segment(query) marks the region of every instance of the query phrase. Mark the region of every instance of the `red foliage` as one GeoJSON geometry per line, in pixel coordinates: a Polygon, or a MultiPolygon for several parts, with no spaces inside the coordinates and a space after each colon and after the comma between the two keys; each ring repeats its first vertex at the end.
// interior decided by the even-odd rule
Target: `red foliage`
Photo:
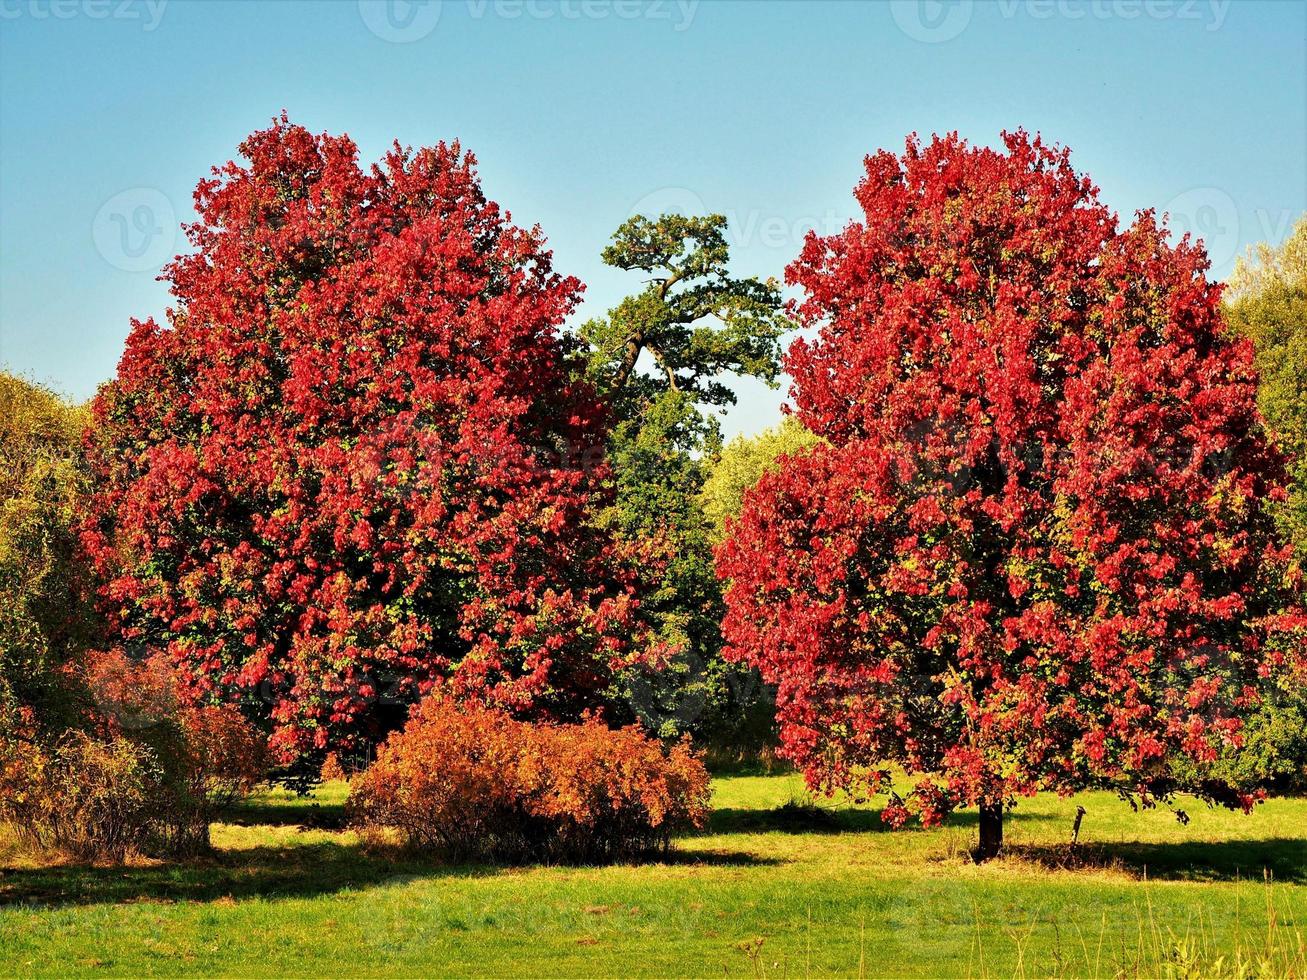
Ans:
{"type": "Polygon", "coordinates": [[[673,830],[703,827],[709,810],[709,776],[686,742],[666,748],[633,726],[615,731],[592,719],[573,725],[522,722],[498,710],[433,696],[416,707],[407,726],[382,747],[374,764],[353,782],[349,803],[352,821],[371,834],[393,827],[412,845],[437,848],[453,856],[587,860],[608,859],[668,845],[673,830]]]}
{"type": "Polygon", "coordinates": [[[413,152],[396,147],[367,171],[348,137],[315,136],[283,119],[241,144],[247,164],[228,163],[197,186],[199,221],[187,230],[195,251],[165,269],[178,304],[165,328],[151,320],[135,323],[116,380],[99,395],[88,449],[99,488],[87,540],[109,582],[104,595],[125,643],[167,653],[183,674],[191,697],[239,704],[270,716],[273,745],[284,760],[343,746],[393,727],[413,701],[440,679],[507,705],[577,713],[595,700],[623,646],[616,638],[632,600],[611,569],[605,542],[585,527],[601,476],[602,413],[591,391],[570,380],[569,348],[556,329],[578,298],[580,283],[554,274],[540,233],[518,229],[481,191],[470,154],[445,144],[413,152]]]}
{"type": "Polygon", "coordinates": [[[1239,736],[1241,721],[1302,630],[1301,581],[1263,505],[1284,492],[1282,462],[1268,445],[1257,409],[1250,348],[1226,334],[1201,245],[1169,238],[1149,211],[1121,231],[1087,178],[1074,172],[1066,154],[1020,132],[1004,135],[1005,151],[969,146],[954,135],[869,157],[856,194],[865,218],[834,237],[810,236],[787,278],[807,292],[796,311],[818,336],[796,342],[786,357],[799,418],[830,443],[791,459],[753,492],[719,557],[719,573],[731,580],[725,629],[733,656],[753,662],[776,684],[784,747],[815,785],[889,790],[887,761],[933,777],[906,793],[906,802],[929,822],[960,805],[1005,801],[1038,789],[1110,785],[1151,800],[1181,787],[1223,803],[1249,805],[1252,797],[1203,777],[1203,767],[1239,736]]]}

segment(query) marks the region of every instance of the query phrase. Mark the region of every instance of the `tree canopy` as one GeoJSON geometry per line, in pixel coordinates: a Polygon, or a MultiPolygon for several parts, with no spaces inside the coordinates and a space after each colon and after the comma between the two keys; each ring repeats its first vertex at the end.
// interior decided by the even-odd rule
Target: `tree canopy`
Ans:
{"type": "Polygon", "coordinates": [[[227,163],[196,189],[199,221],[187,229],[193,249],[165,269],[176,303],[167,323],[135,322],[118,375],[96,399],[94,550],[108,579],[103,595],[125,645],[171,656],[193,697],[240,704],[271,727],[273,747],[285,761],[349,746],[398,726],[410,704],[435,684],[516,710],[569,716],[596,705],[636,638],[625,627],[632,592],[610,540],[591,525],[592,509],[604,502],[604,407],[572,362],[573,347],[557,329],[577,301],[579,282],[555,273],[541,234],[516,228],[482,190],[471,157],[455,143],[412,151],[396,146],[372,169],[361,168],[350,138],[313,134],[283,118],[240,145],[245,163],[227,163]]]}
{"type": "Polygon", "coordinates": [[[765,430],[754,436],[739,435],[730,441],[712,465],[701,494],[702,506],[711,526],[711,536],[716,544],[727,538],[729,520],[737,516],[741,510],[745,493],[756,485],[764,473],[777,467],[782,457],[804,452],[821,441],[792,416],[786,416],[779,425],[765,430]]]}
{"type": "Polygon", "coordinates": [[[679,392],[696,405],[719,406],[734,404],[734,393],[719,377],[724,374],[756,377],[773,384],[778,373],[779,339],[790,323],[781,310],[780,286],[772,280],[730,277],[725,216],[689,217],[669,213],[652,219],[638,214],[621,225],[601,255],[605,263],[624,270],[643,272],[651,277],[645,289],[623,301],[605,317],[584,323],[580,334],[590,347],[590,371],[598,386],[616,401],[636,404],[618,409],[619,418],[638,416],[641,405],[667,392],[679,392]],[[643,353],[649,352],[656,369],[648,374],[636,370],[643,353]]]}

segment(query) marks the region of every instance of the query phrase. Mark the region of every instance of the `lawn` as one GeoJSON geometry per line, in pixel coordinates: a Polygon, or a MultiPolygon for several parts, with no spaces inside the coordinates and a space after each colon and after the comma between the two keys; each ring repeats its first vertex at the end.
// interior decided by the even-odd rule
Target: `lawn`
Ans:
{"type": "Polygon", "coordinates": [[[785,804],[803,796],[798,778],[783,776],[720,776],[710,832],[681,840],[671,857],[651,864],[609,867],[444,867],[422,860],[364,853],[352,834],[338,829],[345,786],[331,783],[309,800],[274,791],[249,802],[230,823],[214,826],[215,857],[205,863],[120,869],[30,868],[8,859],[0,880],[0,973],[27,975],[709,975],[1146,975],[1233,972],[1237,959],[1265,976],[1307,975],[1307,800],[1271,800],[1250,816],[1193,806],[1187,827],[1166,811],[1135,813],[1110,794],[1027,800],[1009,817],[1007,857],[978,867],[966,855],[975,832],[975,813],[957,813],[945,827],[886,832],[873,809],[834,806],[819,812],[785,804]],[[1078,853],[1065,848],[1077,803],[1087,808],[1078,853]]]}

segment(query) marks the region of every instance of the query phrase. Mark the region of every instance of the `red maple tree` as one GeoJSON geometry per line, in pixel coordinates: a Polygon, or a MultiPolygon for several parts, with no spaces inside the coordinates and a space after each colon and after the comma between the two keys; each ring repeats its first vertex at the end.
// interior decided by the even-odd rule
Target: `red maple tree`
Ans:
{"type": "Polygon", "coordinates": [[[116,379],[99,393],[88,449],[99,485],[88,540],[108,580],[104,595],[126,645],[169,653],[194,698],[240,704],[269,721],[273,746],[284,760],[318,754],[397,726],[411,704],[437,681],[500,705],[572,715],[593,704],[626,649],[618,637],[633,603],[607,541],[589,527],[589,513],[602,481],[603,413],[591,390],[575,381],[570,348],[557,329],[583,287],[553,272],[541,234],[520,229],[481,190],[471,157],[456,144],[411,151],[396,147],[365,171],[350,138],[314,135],[282,118],[240,145],[245,164],[227,163],[196,188],[197,222],[187,228],[194,249],[164,270],[177,301],[165,325],[135,321],[116,379]]]}
{"type": "Polygon", "coordinates": [[[1301,579],[1263,504],[1284,492],[1283,462],[1268,445],[1256,402],[1250,347],[1225,332],[1201,245],[1172,240],[1149,211],[1122,230],[1065,152],[1020,132],[1004,135],[1004,150],[970,146],[954,135],[869,157],[856,196],[865,217],[834,237],[809,236],[787,279],[806,292],[796,311],[817,336],[794,343],[787,356],[797,415],[828,444],[787,460],[752,492],[719,555],[719,572],[730,581],[725,629],[732,656],[750,660],[776,685],[784,749],[817,788],[889,793],[885,819],[898,825],[914,810],[929,824],[958,806],[980,806],[982,857],[1001,846],[1003,806],[1036,791],[1111,786],[1147,805],[1183,789],[1220,804],[1251,806],[1253,792],[1211,778],[1211,762],[1240,739],[1241,719],[1292,654],[1301,579]],[[923,778],[899,794],[887,764],[923,778]]]}

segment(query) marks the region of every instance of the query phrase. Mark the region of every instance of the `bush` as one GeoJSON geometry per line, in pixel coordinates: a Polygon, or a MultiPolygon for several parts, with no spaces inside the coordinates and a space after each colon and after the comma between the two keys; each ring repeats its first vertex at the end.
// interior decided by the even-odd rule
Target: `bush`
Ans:
{"type": "Polygon", "coordinates": [[[97,657],[87,668],[88,687],[100,707],[84,728],[68,728],[55,735],[42,729],[31,709],[6,709],[0,718],[0,820],[9,824],[22,842],[43,851],[58,851],[80,860],[119,862],[134,855],[176,856],[204,851],[209,845],[209,825],[221,810],[253,790],[263,776],[266,754],[262,739],[237,712],[228,708],[184,705],[177,697],[165,665],[155,662],[137,665],[118,655],[97,657]]]}
{"type": "Polygon", "coordinates": [[[147,749],[158,765],[156,847],[169,853],[188,853],[208,848],[208,826],[221,812],[254,790],[267,771],[267,753],[265,739],[232,707],[190,704],[179,692],[173,671],[161,656],[137,663],[118,653],[97,655],[87,667],[88,682],[109,732],[147,749]]]}
{"type": "Polygon", "coordinates": [[[501,711],[433,696],[415,707],[407,726],[383,744],[373,765],[353,782],[348,804],[351,822],[371,838],[396,829],[408,845],[434,849],[455,858],[603,861],[669,847],[672,832],[704,826],[709,808],[708,773],[685,741],[666,748],[634,727],[612,730],[592,719],[573,725],[518,722],[501,711]]]}
{"type": "Polygon", "coordinates": [[[351,772],[345,768],[338,754],[334,752],[329,752],[326,757],[320,771],[320,778],[321,782],[340,781],[348,781],[351,777],[351,772]]]}
{"type": "Polygon", "coordinates": [[[152,813],[158,801],[154,792],[162,774],[148,749],[122,738],[99,739],[79,730],[68,730],[50,746],[10,734],[0,740],[0,814],[22,842],[44,851],[59,851],[78,859],[114,862],[148,851],[157,822],[152,813]]]}
{"type": "Polygon", "coordinates": [[[1235,786],[1248,787],[1261,786],[1276,794],[1301,794],[1307,791],[1307,671],[1300,671],[1266,693],[1257,710],[1245,719],[1239,746],[1226,749],[1215,768],[1217,776],[1235,786]]]}

